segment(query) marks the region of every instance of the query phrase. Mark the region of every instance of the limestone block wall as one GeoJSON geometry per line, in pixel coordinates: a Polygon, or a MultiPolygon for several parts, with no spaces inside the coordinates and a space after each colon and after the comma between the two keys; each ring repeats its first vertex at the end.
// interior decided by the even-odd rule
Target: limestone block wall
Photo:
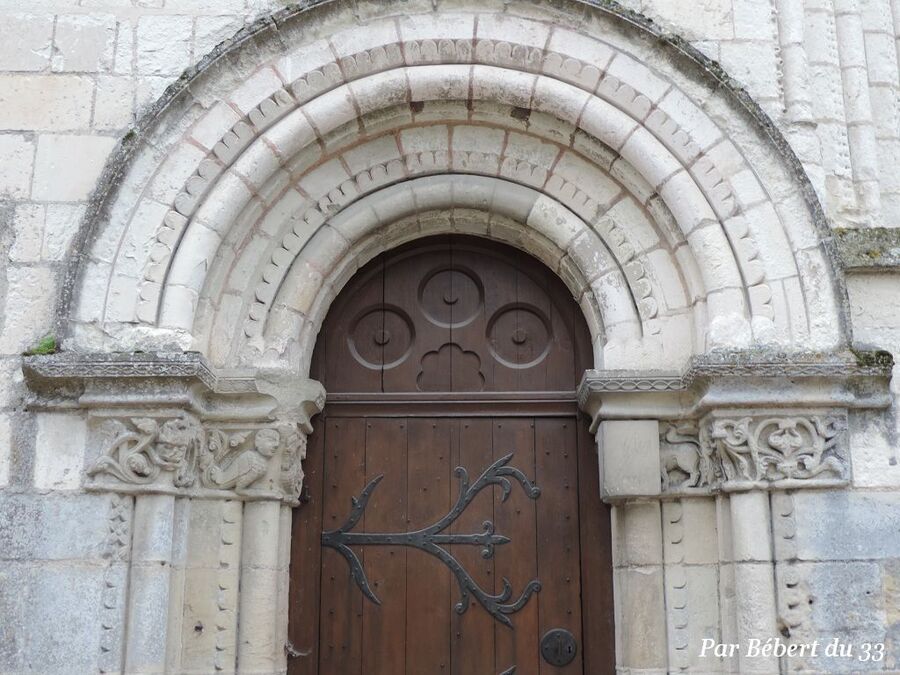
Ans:
{"type": "Polygon", "coordinates": [[[783,131],[805,167],[831,218],[840,226],[897,226],[900,215],[900,180],[893,169],[900,158],[900,106],[898,66],[898,36],[900,29],[900,8],[895,0],[710,0],[688,3],[666,0],[629,0],[626,5],[655,19],[687,39],[744,85],[783,131]]]}

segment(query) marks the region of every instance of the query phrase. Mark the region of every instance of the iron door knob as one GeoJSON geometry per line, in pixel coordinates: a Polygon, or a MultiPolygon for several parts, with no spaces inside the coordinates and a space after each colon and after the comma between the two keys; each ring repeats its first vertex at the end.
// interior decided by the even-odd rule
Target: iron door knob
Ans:
{"type": "Polygon", "coordinates": [[[573,661],[577,653],[577,643],[574,635],[570,632],[564,629],[556,628],[558,629],[552,629],[545,634],[541,640],[540,647],[541,657],[549,664],[555,666],[563,666],[567,665],[573,661]]]}

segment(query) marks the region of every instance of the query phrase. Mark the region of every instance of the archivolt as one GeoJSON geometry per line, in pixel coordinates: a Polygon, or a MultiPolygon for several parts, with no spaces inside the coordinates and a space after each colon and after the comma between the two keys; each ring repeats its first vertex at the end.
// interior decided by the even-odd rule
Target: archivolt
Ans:
{"type": "Polygon", "coordinates": [[[257,50],[236,47],[239,59],[222,60],[194,85],[180,110],[168,112],[139,151],[92,248],[72,316],[75,344],[123,348],[174,343],[203,351],[221,366],[284,360],[304,368],[315,334],[332,298],[361,261],[408,238],[454,229],[502,239],[533,252],[561,275],[583,307],[594,332],[598,364],[607,367],[670,367],[709,347],[767,344],[828,348],[841,339],[834,285],[809,212],[777,157],[715,93],[688,79],[633,33],[621,33],[607,15],[565,15],[533,3],[495,3],[451,14],[411,4],[379,3],[379,15],[360,24],[339,1],[254,36],[257,50]]]}

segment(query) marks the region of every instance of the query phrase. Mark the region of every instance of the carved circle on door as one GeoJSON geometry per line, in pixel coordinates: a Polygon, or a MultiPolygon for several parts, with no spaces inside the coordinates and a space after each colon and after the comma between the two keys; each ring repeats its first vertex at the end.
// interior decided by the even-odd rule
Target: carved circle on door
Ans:
{"type": "Polygon", "coordinates": [[[456,267],[452,268],[442,267],[434,270],[423,279],[419,291],[419,305],[424,315],[435,325],[446,328],[458,328],[471,323],[478,315],[483,304],[484,292],[480,280],[470,271],[456,267]]]}
{"type": "Polygon", "coordinates": [[[550,348],[552,334],[550,323],[537,307],[517,303],[500,309],[490,319],[487,330],[491,354],[498,361],[509,368],[524,369],[533,367],[546,358],[550,348]]]}
{"type": "Polygon", "coordinates": [[[393,368],[402,363],[409,356],[414,338],[414,330],[412,322],[406,313],[398,308],[377,306],[368,308],[353,322],[347,338],[348,347],[355,360],[365,367],[376,370],[393,368]]]}

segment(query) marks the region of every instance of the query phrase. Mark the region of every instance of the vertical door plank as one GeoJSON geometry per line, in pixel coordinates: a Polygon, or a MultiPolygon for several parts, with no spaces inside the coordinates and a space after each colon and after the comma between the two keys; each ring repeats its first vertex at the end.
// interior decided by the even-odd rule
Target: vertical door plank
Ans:
{"type": "Polygon", "coordinates": [[[536,503],[537,511],[538,565],[546,589],[540,596],[540,636],[550,630],[559,628],[571,631],[577,642],[578,652],[574,661],[565,667],[555,667],[540,659],[540,675],[566,674],[575,675],[582,673],[583,639],[581,632],[581,591],[578,504],[578,462],[575,418],[540,418],[535,420],[536,478],[543,491],[536,503]]]}
{"type": "MultiPolygon", "coordinates": [[[[364,598],[352,579],[347,561],[332,548],[323,548],[321,574],[319,673],[361,674],[362,670],[362,605],[364,598]]],[[[332,419],[325,421],[326,434],[323,479],[324,490],[322,529],[331,530],[341,526],[350,513],[352,497],[359,494],[365,485],[365,420],[356,418],[332,419]]]]}
{"type": "MultiPolygon", "coordinates": [[[[363,606],[363,648],[366,675],[394,675],[405,672],[406,634],[406,546],[364,546],[363,566],[372,589],[381,602],[379,606],[367,600],[363,606]]],[[[366,423],[366,482],[381,474],[384,476],[368,502],[361,531],[372,533],[406,532],[407,521],[407,424],[405,419],[389,419],[367,418],[366,423]]]]}
{"type": "MultiPolygon", "coordinates": [[[[536,501],[529,498],[519,483],[512,482],[509,497],[501,502],[501,489],[494,488],[494,506],[496,533],[509,537],[510,542],[496,548],[494,590],[496,594],[503,590],[503,578],[507,578],[512,588],[511,602],[515,601],[531,581],[540,578],[537,566],[535,522],[536,518],[536,501]]],[[[539,655],[538,612],[541,593],[535,593],[521,610],[509,616],[512,628],[495,621],[497,673],[515,665],[517,675],[536,675],[539,671],[538,661],[539,655]]],[[[496,419],[493,424],[493,455],[495,460],[514,451],[510,465],[520,469],[530,480],[534,481],[534,421],[529,418],[496,419]]],[[[547,573],[548,580],[554,578],[554,570],[547,573]]]]}
{"type": "MultiPolygon", "coordinates": [[[[446,674],[450,672],[450,646],[449,639],[451,605],[449,601],[451,574],[445,565],[437,558],[423,551],[410,549],[407,553],[406,673],[446,674]]],[[[451,419],[409,419],[408,450],[408,477],[407,482],[409,521],[407,530],[414,531],[429,526],[444,516],[450,508],[450,431],[451,419]]]]}
{"type": "Polygon", "coordinates": [[[385,356],[385,346],[376,340],[386,324],[383,309],[383,263],[376,263],[373,269],[368,271],[363,279],[356,279],[353,294],[341,294],[334,303],[324,322],[318,341],[317,352],[316,356],[324,360],[324,367],[318,367],[328,391],[344,391],[377,392],[382,390],[382,373],[380,368],[385,356]]]}
{"type": "Polygon", "coordinates": [[[415,255],[394,256],[399,260],[389,259],[385,269],[384,282],[384,299],[386,314],[385,350],[388,356],[383,374],[383,392],[428,391],[451,391],[451,316],[452,302],[449,245],[440,248],[415,255]],[[401,316],[407,317],[414,327],[410,333],[401,316]]]}
{"type": "Polygon", "coordinates": [[[482,279],[484,290],[484,305],[483,314],[472,325],[470,331],[479,331],[473,338],[474,348],[482,355],[483,366],[491,391],[517,391],[518,372],[506,364],[511,363],[515,353],[515,345],[511,341],[510,319],[513,315],[508,311],[510,306],[516,302],[516,272],[508,264],[479,256],[475,258],[482,279]]]}
{"type": "Polygon", "coordinates": [[[573,388],[571,383],[580,381],[581,372],[575,373],[575,347],[572,336],[575,325],[573,311],[578,309],[548,268],[517,270],[517,286],[518,302],[533,307],[549,326],[549,333],[544,332],[544,327],[536,323],[534,315],[526,311],[522,311],[522,325],[530,333],[533,325],[535,334],[527,336],[520,348],[520,359],[523,364],[543,356],[541,361],[532,367],[521,370],[520,390],[564,391],[573,388]]]}
{"type": "Polygon", "coordinates": [[[600,479],[596,444],[589,431],[587,420],[582,416],[578,423],[579,491],[579,519],[581,534],[581,562],[584,668],[586,673],[602,675],[615,673],[615,652],[610,507],[602,502],[600,491],[600,479]]]}
{"type": "Polygon", "coordinates": [[[320,576],[322,549],[321,545],[323,488],[322,479],[325,429],[323,418],[316,418],[313,425],[313,431],[307,441],[307,454],[304,463],[304,485],[310,500],[293,511],[290,572],[289,605],[289,641],[295,651],[302,655],[288,658],[288,672],[292,675],[314,675],[318,672],[320,576]]]}
{"type": "MultiPolygon", "coordinates": [[[[495,670],[494,637],[494,621],[474,599],[462,615],[452,610],[450,631],[451,651],[451,672],[455,675],[493,674],[501,671],[495,670]]],[[[453,455],[450,474],[452,482],[451,498],[455,501],[459,493],[459,480],[452,470],[461,465],[468,471],[470,482],[474,482],[492,461],[492,424],[490,419],[461,419],[453,422],[451,439],[453,455]]],[[[479,546],[463,545],[450,545],[449,552],[482,588],[491,593],[494,585],[494,560],[482,558],[479,546]]],[[[462,534],[482,532],[484,521],[493,520],[494,503],[491,488],[485,488],[468,506],[451,526],[451,533],[462,534]]],[[[459,587],[454,577],[446,601],[453,609],[460,600],[459,587]]]]}

